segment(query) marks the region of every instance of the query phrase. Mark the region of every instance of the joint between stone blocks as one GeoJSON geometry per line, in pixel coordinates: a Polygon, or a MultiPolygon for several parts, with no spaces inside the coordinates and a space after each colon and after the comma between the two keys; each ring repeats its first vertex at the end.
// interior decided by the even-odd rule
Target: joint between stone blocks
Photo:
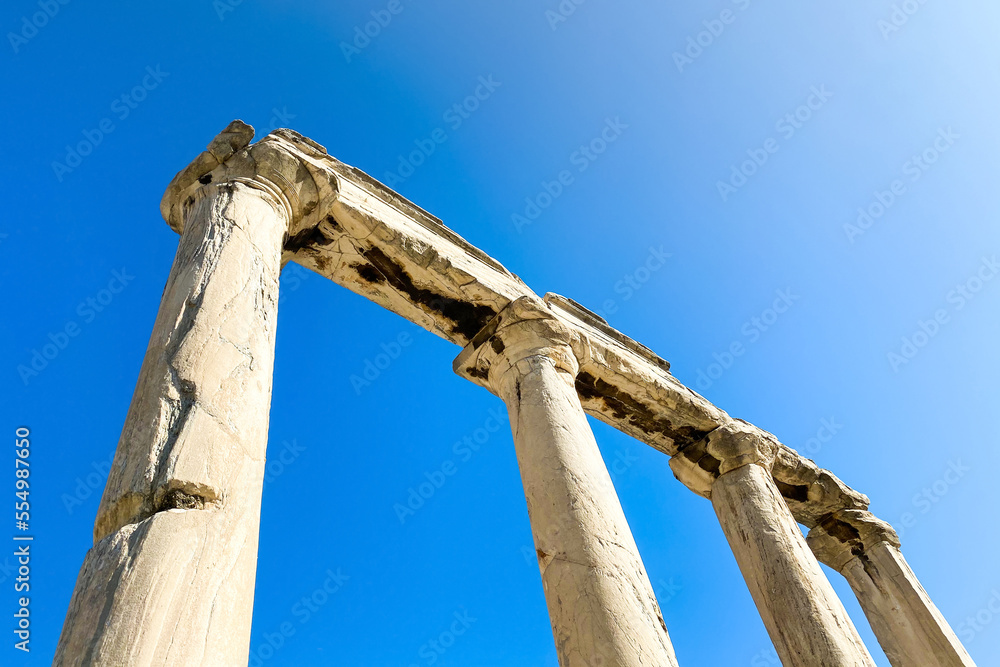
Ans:
{"type": "Polygon", "coordinates": [[[778,443],[767,437],[764,432],[741,420],[736,419],[724,424],[706,435],[706,452],[719,461],[719,472],[720,476],[746,465],[759,465],[769,472],[772,468],[779,448],[778,443]]]}
{"type": "Polygon", "coordinates": [[[481,331],[471,341],[455,359],[454,368],[456,373],[485,387],[499,395],[506,385],[523,377],[543,363],[550,363],[574,380],[579,370],[579,359],[574,347],[574,337],[568,328],[551,313],[547,304],[533,296],[522,296],[510,303],[481,331]]]}
{"type": "Polygon", "coordinates": [[[837,571],[841,571],[855,557],[863,557],[878,544],[883,542],[898,549],[900,542],[898,535],[889,523],[882,521],[866,510],[844,509],[829,514],[808,532],[807,542],[818,559],[837,571]]]}
{"type": "Polygon", "coordinates": [[[771,473],[780,445],[765,432],[741,420],[731,420],[708,433],[700,440],[685,447],[672,457],[669,465],[676,478],[695,493],[710,499],[712,486],[720,476],[747,465],[758,465],[771,473]]]}

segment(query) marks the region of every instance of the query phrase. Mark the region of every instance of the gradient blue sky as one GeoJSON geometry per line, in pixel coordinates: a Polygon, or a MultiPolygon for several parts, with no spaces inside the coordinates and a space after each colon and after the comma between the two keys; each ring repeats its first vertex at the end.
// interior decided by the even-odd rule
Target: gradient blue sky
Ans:
{"type": "MultiPolygon", "coordinates": [[[[1000,622],[968,625],[1000,589],[996,490],[1000,280],[976,282],[1000,251],[997,186],[1000,7],[984,0],[909,2],[916,11],[890,32],[894,3],[622,2],[588,0],[555,24],[558,2],[446,3],[400,0],[401,11],[348,62],[342,46],[389,1],[133,3],[67,3],[34,33],[21,20],[41,10],[36,0],[10,0],[2,9],[6,211],[0,226],[3,283],[4,429],[33,429],[33,651],[28,658],[3,641],[0,663],[43,666],[51,659],[77,572],[89,544],[105,468],[119,435],[177,241],[157,212],[164,186],[231,120],[239,117],[259,130],[290,126],[326,146],[331,154],[382,179],[439,127],[448,138],[396,189],[518,274],[539,294],[553,290],[606,313],[611,324],[671,360],[675,374],[731,414],[761,425],[871,497],[874,513],[902,527],[904,555],[981,666],[1000,664],[1000,622]],[[564,169],[573,180],[529,226],[511,222],[564,169]],[[36,376],[18,370],[71,323],[80,330],[36,376]],[[113,130],[69,171],[52,166],[103,122],[113,130]],[[481,76],[500,84],[460,125],[446,112],[475,91],[481,76]],[[609,118],[627,126],[595,161],[573,153],[599,135],[609,118]],[[768,160],[723,200],[718,183],[762,149],[768,160]],[[943,323],[904,364],[889,361],[940,310],[943,323]],[[894,186],[894,201],[859,235],[844,229],[894,186]],[[707,25],[720,32],[682,69],[675,58],[707,25]],[[745,349],[726,369],[710,367],[736,341],[745,349]],[[767,312],[781,290],[793,304],[774,322],[767,312]],[[642,269],[654,250],[671,255],[655,272],[642,269]],[[145,81],[148,89],[130,108],[120,98],[145,81]],[[826,420],[838,424],[833,439],[813,440],[826,420]],[[125,289],[105,293],[117,271],[126,275],[125,289]],[[952,465],[964,469],[953,485],[940,482],[952,465]],[[799,110],[799,128],[779,122],[799,110]]],[[[509,430],[489,420],[503,404],[450,371],[458,349],[322,278],[290,265],[283,279],[268,459],[291,460],[265,487],[251,665],[557,665],[537,565],[523,554],[532,541],[509,430]],[[458,471],[403,523],[393,507],[449,460],[458,471]],[[369,386],[350,382],[402,335],[409,342],[369,386]],[[312,611],[298,602],[323,586],[328,570],[347,577],[340,589],[312,611]],[[428,644],[448,631],[457,613],[469,626],[442,653],[428,644]],[[295,632],[269,650],[284,622],[295,632]],[[478,452],[459,445],[465,437],[482,441],[478,452]]],[[[709,504],[674,481],[665,457],[601,424],[593,425],[657,594],[682,666],[775,665],[764,630],[709,504]]],[[[847,586],[836,574],[832,579],[879,665],[888,665],[847,586]]],[[[15,607],[8,556],[0,556],[0,611],[15,607]]]]}

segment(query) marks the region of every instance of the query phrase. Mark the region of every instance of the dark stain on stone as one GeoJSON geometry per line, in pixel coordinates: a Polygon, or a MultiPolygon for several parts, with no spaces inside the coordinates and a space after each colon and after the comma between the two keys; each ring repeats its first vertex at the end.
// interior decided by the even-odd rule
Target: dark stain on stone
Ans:
{"type": "Polygon", "coordinates": [[[293,236],[287,239],[284,245],[284,250],[292,252],[296,252],[305,247],[309,247],[326,246],[334,242],[328,238],[316,227],[310,227],[302,230],[293,236]]]}
{"type": "Polygon", "coordinates": [[[855,527],[832,516],[828,516],[819,522],[819,527],[841,543],[850,543],[861,539],[860,533],[855,527]]]}
{"type": "MultiPolygon", "coordinates": [[[[848,545],[852,554],[861,558],[865,569],[871,577],[873,572],[869,572],[869,561],[865,553],[864,544],[858,529],[846,522],[839,520],[832,515],[828,515],[819,522],[817,526],[842,544],[848,545]]],[[[873,581],[877,581],[877,577],[873,577],[873,581]]]]}
{"type": "Polygon", "coordinates": [[[328,256],[323,254],[315,253],[313,259],[318,270],[324,275],[328,275],[330,266],[330,260],[328,256]]]}
{"type": "Polygon", "coordinates": [[[340,225],[332,215],[328,215],[325,219],[325,222],[330,225],[331,228],[337,231],[343,231],[340,225]]]}
{"type": "Polygon", "coordinates": [[[787,500],[795,501],[804,503],[808,501],[808,491],[809,487],[806,485],[794,485],[785,483],[775,479],[775,483],[783,498],[787,500]]]}
{"type": "Polygon", "coordinates": [[[720,460],[708,454],[706,454],[697,461],[697,465],[702,469],[712,474],[717,477],[719,473],[721,462],[720,460]]]}
{"type": "Polygon", "coordinates": [[[212,182],[213,175],[209,173],[198,178],[199,183],[204,184],[208,184],[212,182]]]}
{"type": "Polygon", "coordinates": [[[156,512],[166,511],[172,509],[182,509],[186,510],[195,509],[204,509],[205,505],[205,500],[201,497],[186,493],[178,489],[174,489],[166,493],[157,507],[156,512]]]}
{"type": "Polygon", "coordinates": [[[496,354],[502,353],[505,348],[503,341],[497,337],[491,337],[490,343],[493,350],[496,354]]]}
{"type": "Polygon", "coordinates": [[[473,378],[478,378],[484,380],[488,380],[488,376],[489,374],[488,369],[480,369],[477,365],[469,369],[468,374],[473,378]]]}
{"type": "Polygon", "coordinates": [[[417,287],[408,273],[398,264],[378,248],[364,250],[363,255],[394,289],[409,297],[411,302],[427,310],[439,313],[447,319],[453,321],[452,332],[461,336],[466,340],[470,340],[496,316],[496,311],[490,306],[475,304],[435,293],[430,290],[417,287]]]}
{"type": "Polygon", "coordinates": [[[376,284],[383,283],[386,281],[385,277],[370,265],[366,264],[351,265],[353,266],[351,268],[355,269],[360,277],[367,282],[376,284]]]}
{"type": "Polygon", "coordinates": [[[714,478],[718,477],[721,465],[721,461],[710,454],[706,450],[704,438],[686,446],[675,455],[680,457],[690,462],[690,463],[707,472],[714,478]]]}
{"type": "Polygon", "coordinates": [[[576,378],[576,388],[581,398],[603,401],[616,419],[626,419],[631,425],[648,434],[662,434],[672,439],[676,447],[681,448],[703,438],[709,432],[688,426],[675,427],[670,420],[655,415],[650,408],[620,390],[616,387],[585,372],[581,372],[576,378]]]}

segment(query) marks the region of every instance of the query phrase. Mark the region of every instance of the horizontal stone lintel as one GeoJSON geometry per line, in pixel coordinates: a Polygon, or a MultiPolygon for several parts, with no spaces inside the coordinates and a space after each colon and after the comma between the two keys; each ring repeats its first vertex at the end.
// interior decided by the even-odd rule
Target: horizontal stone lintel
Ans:
{"type": "MultiPolygon", "coordinates": [[[[281,188],[302,220],[297,233],[286,242],[284,261],[293,261],[382,306],[458,346],[465,347],[515,298],[534,294],[514,273],[447,227],[441,221],[361,171],[330,156],[322,146],[290,130],[280,128],[249,147],[237,141],[232,156],[202,155],[174,179],[161,207],[170,223],[172,206],[186,198],[203,183],[216,182],[236,174],[244,177],[264,162],[277,162],[281,168],[268,170],[271,181],[286,179],[281,188]],[[303,166],[290,178],[286,163],[296,160],[303,166]]],[[[549,293],[543,298],[555,315],[573,331],[580,368],[576,385],[585,412],[670,456],[695,454],[699,440],[731,417],[672,376],[668,363],[644,346],[609,326],[603,319],[568,298],[549,293]]],[[[810,528],[836,509],[867,509],[867,498],[783,444],[771,472],[797,520],[810,528]]]]}

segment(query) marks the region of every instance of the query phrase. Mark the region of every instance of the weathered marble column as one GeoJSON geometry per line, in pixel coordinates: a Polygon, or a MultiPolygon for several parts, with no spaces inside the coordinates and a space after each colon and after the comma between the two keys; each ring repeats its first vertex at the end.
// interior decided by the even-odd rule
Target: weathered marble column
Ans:
{"type": "Polygon", "coordinates": [[[899,550],[900,542],[892,527],[864,510],[841,510],[829,516],[809,532],[807,542],[820,561],[844,575],[854,591],[885,653],[894,667],[975,667],[971,658],[948,623],[930,599],[899,550]]]}
{"type": "Polygon", "coordinates": [[[294,173],[281,175],[287,166],[267,147],[249,151],[252,128],[235,121],[174,181],[163,203],[170,224],[183,230],[96,520],[93,545],[81,568],[54,660],[55,665],[161,666],[236,665],[247,664],[256,563],[259,517],[272,382],[279,276],[284,240],[301,220],[288,202],[296,200],[294,173]]]}
{"type": "Polygon", "coordinates": [[[648,578],[610,478],[576,392],[574,381],[578,367],[568,329],[552,317],[543,301],[525,296],[509,305],[455,360],[456,372],[489,388],[507,404],[540,570],[561,667],[676,666],[674,653],[648,578]]]}
{"type": "Polygon", "coordinates": [[[779,445],[760,430],[735,419],[713,431],[690,451],[683,451],[671,459],[671,467],[677,477],[693,490],[710,498],[757,607],[784,667],[874,667],[874,663],[843,606],[813,555],[772,478],[771,469],[779,445]]]}

